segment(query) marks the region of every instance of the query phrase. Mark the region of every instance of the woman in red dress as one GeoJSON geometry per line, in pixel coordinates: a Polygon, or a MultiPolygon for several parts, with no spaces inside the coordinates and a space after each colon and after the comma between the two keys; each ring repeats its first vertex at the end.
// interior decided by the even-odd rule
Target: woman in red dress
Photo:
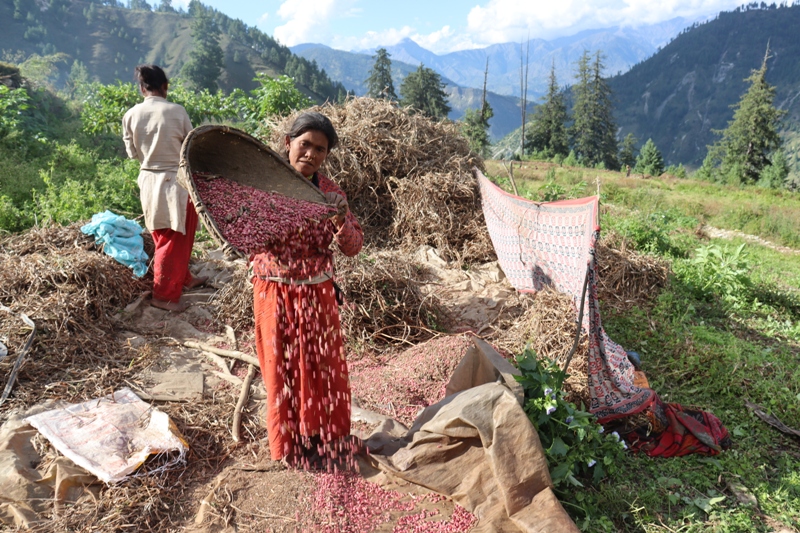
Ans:
{"type": "Polygon", "coordinates": [[[338,311],[336,287],[333,281],[333,253],[329,246],[333,241],[346,256],[355,256],[363,245],[363,231],[349,208],[345,194],[336,184],[318,171],[328,154],[337,145],[338,137],[329,119],[320,113],[303,113],[294,122],[284,139],[289,164],[323,191],[328,202],[337,207],[337,214],[298,237],[299,242],[292,242],[253,257],[254,310],[257,353],[267,393],[267,428],[272,459],[295,465],[323,450],[335,457],[336,444],[350,434],[350,387],[338,311]]]}

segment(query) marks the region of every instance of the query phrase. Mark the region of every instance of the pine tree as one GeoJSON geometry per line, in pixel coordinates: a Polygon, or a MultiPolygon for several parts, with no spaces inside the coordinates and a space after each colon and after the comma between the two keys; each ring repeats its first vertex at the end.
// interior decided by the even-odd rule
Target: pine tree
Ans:
{"type": "Polygon", "coordinates": [[[379,48],[373,58],[375,61],[369,76],[366,81],[368,89],[367,96],[374,98],[384,98],[394,101],[398,99],[394,86],[391,73],[391,64],[390,55],[385,48],[379,48]]]}
{"type": "Polygon", "coordinates": [[[594,61],[591,65],[588,50],[584,52],[578,62],[577,82],[573,89],[575,102],[573,108],[573,124],[570,130],[573,148],[582,164],[588,166],[601,165],[609,169],[618,169],[617,153],[616,126],[613,116],[613,107],[610,88],[601,75],[604,68],[602,53],[597,50],[594,61]]]}
{"type": "Polygon", "coordinates": [[[195,90],[201,90],[206,89],[212,92],[216,92],[218,88],[217,81],[224,65],[222,48],[219,43],[220,30],[206,10],[202,5],[196,6],[200,2],[191,2],[190,11],[195,13],[192,24],[192,36],[193,48],[189,55],[189,59],[180,72],[195,90]]]}
{"type": "Polygon", "coordinates": [[[446,118],[451,109],[448,103],[447,94],[444,90],[445,85],[441,80],[440,75],[433,70],[425,67],[421,64],[416,71],[409,73],[401,85],[402,105],[407,106],[428,116],[435,119],[442,119],[446,118]]]}
{"type": "Polygon", "coordinates": [[[662,155],[651,138],[648,140],[641,149],[638,157],[636,161],[636,165],[635,170],[637,173],[648,174],[652,176],[660,176],[664,171],[664,163],[662,155]]]}
{"type": "Polygon", "coordinates": [[[557,155],[566,156],[569,152],[569,143],[566,124],[568,119],[564,93],[558,87],[554,63],[552,63],[548,84],[548,92],[542,99],[542,104],[537,107],[530,130],[526,134],[526,148],[530,151],[543,153],[546,157],[551,158],[557,155]]]}
{"type": "Polygon", "coordinates": [[[488,121],[493,115],[493,110],[487,102],[483,111],[476,109],[467,109],[462,124],[462,131],[464,135],[469,141],[470,149],[474,152],[482,157],[487,157],[488,148],[491,144],[488,132],[489,126],[488,121]]]}
{"type": "Polygon", "coordinates": [[[172,0],[161,0],[159,5],[157,9],[157,11],[161,12],[172,13],[176,12],[176,11],[172,5],[172,0]]]}
{"type": "Polygon", "coordinates": [[[626,169],[628,167],[633,168],[636,166],[637,156],[637,147],[636,149],[637,140],[633,133],[628,133],[623,140],[620,150],[619,157],[619,162],[622,169],[626,169]]]}
{"type": "Polygon", "coordinates": [[[767,61],[769,57],[769,45],[760,69],[752,71],[746,81],[750,82],[750,87],[737,104],[732,105],[735,114],[725,130],[715,130],[716,134],[721,134],[721,139],[710,148],[701,173],[716,181],[724,181],[731,183],[752,184],[759,180],[763,171],[771,165],[771,156],[781,151],[782,141],[777,129],[785,112],[774,107],[775,87],[766,83],[767,61]]]}
{"type": "Polygon", "coordinates": [[[487,57],[482,96],[482,102],[480,110],[472,109],[467,109],[462,125],[462,131],[469,141],[470,149],[477,154],[483,157],[488,157],[488,148],[491,144],[488,132],[489,128],[489,121],[493,116],[493,110],[487,100],[487,89],[489,61],[487,57]]]}

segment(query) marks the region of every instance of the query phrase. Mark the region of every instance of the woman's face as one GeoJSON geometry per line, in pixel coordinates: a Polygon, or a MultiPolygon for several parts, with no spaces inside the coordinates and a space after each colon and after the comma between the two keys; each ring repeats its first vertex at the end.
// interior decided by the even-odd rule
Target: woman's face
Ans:
{"type": "Polygon", "coordinates": [[[293,139],[286,136],[285,142],[291,166],[305,177],[310,178],[320,167],[324,161],[328,153],[328,140],[323,132],[316,130],[310,130],[293,139]]]}

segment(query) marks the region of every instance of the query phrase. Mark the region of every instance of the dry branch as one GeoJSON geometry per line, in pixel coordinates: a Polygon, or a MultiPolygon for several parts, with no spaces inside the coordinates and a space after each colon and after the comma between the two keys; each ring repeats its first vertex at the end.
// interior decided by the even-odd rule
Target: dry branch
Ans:
{"type": "Polygon", "coordinates": [[[256,367],[250,363],[247,374],[242,385],[241,391],[236,405],[234,409],[234,414],[232,428],[233,441],[240,442],[241,426],[242,410],[247,401],[251,384],[256,372],[256,367]]]}
{"type": "Polygon", "coordinates": [[[222,349],[206,344],[193,341],[185,341],[182,345],[186,347],[210,352],[214,354],[235,359],[254,365],[259,366],[259,363],[257,359],[247,354],[238,351],[222,349]]]}

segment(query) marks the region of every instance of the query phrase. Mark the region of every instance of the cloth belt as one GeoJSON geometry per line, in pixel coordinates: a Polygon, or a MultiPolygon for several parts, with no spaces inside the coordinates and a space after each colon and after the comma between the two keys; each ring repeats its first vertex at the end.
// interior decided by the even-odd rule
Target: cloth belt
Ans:
{"type": "Polygon", "coordinates": [[[271,281],[288,284],[297,285],[303,285],[320,284],[333,279],[332,273],[328,272],[324,272],[314,277],[305,279],[298,279],[267,276],[258,276],[261,280],[271,281]]]}

